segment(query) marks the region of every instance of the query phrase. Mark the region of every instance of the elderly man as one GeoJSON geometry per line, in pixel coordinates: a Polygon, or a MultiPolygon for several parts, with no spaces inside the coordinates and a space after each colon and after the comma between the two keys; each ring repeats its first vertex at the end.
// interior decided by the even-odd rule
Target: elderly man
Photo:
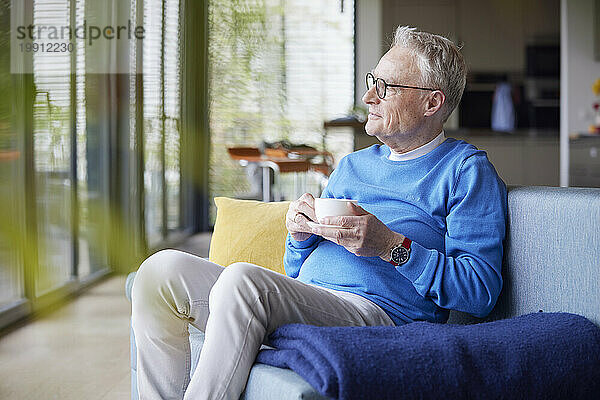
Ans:
{"type": "Polygon", "coordinates": [[[289,231],[284,259],[286,276],[249,263],[237,263],[225,268],[189,254],[172,250],[158,252],[142,263],[133,286],[133,327],[138,347],[138,386],[141,398],[237,399],[243,391],[256,354],[271,332],[283,324],[300,323],[329,326],[399,325],[419,320],[446,322],[450,308],[485,317],[495,304],[502,285],[501,264],[506,215],[506,188],[483,152],[465,142],[444,137],[443,124],[461,99],[466,77],[464,59],[455,45],[445,38],[406,27],[398,27],[393,45],[367,77],[367,91],[362,99],[370,106],[366,131],[384,143],[351,154],[341,160],[322,196],[358,200],[352,215],[316,221],[313,196],[306,194],[291,204],[285,220],[289,231]],[[205,332],[205,340],[195,372],[190,380],[190,353],[187,330],[189,322],[205,332]]]}

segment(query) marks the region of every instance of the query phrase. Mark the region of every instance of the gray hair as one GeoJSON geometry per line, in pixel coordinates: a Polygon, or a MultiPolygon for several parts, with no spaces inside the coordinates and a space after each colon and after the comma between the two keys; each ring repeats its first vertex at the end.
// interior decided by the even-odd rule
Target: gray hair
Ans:
{"type": "Polygon", "coordinates": [[[421,85],[441,90],[445,96],[445,102],[441,110],[443,118],[444,123],[459,103],[465,87],[467,70],[465,62],[460,50],[453,42],[446,38],[432,33],[417,31],[415,27],[400,26],[396,29],[392,46],[399,46],[407,49],[415,55],[415,61],[421,73],[421,85]]]}

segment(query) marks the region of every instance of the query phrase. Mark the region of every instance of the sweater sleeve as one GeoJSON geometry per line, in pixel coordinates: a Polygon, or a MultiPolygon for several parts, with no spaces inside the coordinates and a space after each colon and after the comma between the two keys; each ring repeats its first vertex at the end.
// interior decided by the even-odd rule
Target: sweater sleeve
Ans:
{"type": "Polygon", "coordinates": [[[412,242],[410,260],[405,264],[395,268],[410,280],[419,294],[434,301],[439,307],[465,312],[478,317],[484,317],[490,313],[496,302],[502,286],[501,267],[506,224],[507,206],[507,194],[506,187],[487,158],[484,153],[476,153],[463,161],[454,187],[448,201],[447,208],[445,244],[445,254],[435,249],[428,249],[417,243],[412,242]]]}
{"type": "MultiPolygon", "coordinates": [[[[323,239],[322,237],[316,235],[312,235],[304,241],[298,241],[292,238],[290,234],[288,233],[285,244],[285,249],[283,261],[286,274],[287,275],[293,278],[298,277],[302,264],[323,239]]],[[[334,183],[334,179],[337,174],[337,168],[330,176],[328,184],[323,191],[321,195],[322,198],[330,198],[334,197],[331,192],[331,187],[334,183]]]]}
{"type": "Polygon", "coordinates": [[[303,241],[295,241],[288,232],[285,245],[284,262],[284,268],[287,275],[293,278],[299,277],[298,276],[302,265],[306,259],[318,245],[322,238],[313,234],[307,239],[303,241]]]}

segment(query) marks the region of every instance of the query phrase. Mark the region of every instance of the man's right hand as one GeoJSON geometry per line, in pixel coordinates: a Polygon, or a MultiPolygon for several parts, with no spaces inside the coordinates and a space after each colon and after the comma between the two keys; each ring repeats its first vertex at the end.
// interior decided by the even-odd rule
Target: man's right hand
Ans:
{"type": "Polygon", "coordinates": [[[312,235],[311,228],[307,225],[307,221],[316,221],[316,217],[314,209],[314,197],[309,193],[304,193],[298,200],[291,202],[286,215],[286,226],[293,239],[297,241],[303,241],[308,239],[312,235]]]}

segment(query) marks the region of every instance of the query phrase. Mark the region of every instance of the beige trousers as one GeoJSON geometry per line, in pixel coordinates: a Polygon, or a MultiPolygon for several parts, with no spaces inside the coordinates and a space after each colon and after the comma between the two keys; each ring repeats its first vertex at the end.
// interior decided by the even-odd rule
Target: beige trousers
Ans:
{"type": "Polygon", "coordinates": [[[267,336],[282,324],[301,323],[322,326],[356,326],[393,325],[392,321],[382,309],[370,301],[358,295],[305,284],[289,277],[255,265],[246,263],[235,263],[226,268],[185,252],[174,250],[162,250],[147,258],[140,267],[132,287],[132,322],[137,348],[137,376],[140,399],[233,399],[237,400],[243,391],[251,368],[262,344],[267,342],[267,336]],[[191,357],[188,329],[190,323],[205,333],[205,339],[196,369],[190,378],[191,357]]]}

